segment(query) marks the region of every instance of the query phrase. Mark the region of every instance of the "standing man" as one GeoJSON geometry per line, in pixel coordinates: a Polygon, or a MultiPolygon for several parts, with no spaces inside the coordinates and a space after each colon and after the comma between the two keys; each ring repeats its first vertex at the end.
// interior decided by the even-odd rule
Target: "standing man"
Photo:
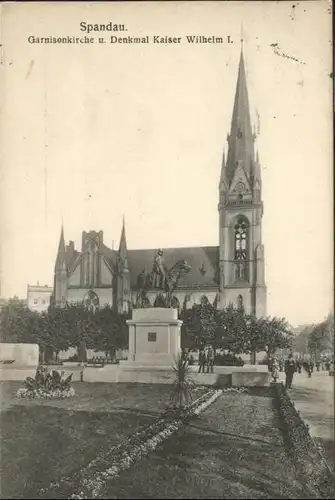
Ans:
{"type": "Polygon", "coordinates": [[[302,367],[302,362],[301,358],[298,358],[297,363],[297,369],[299,374],[301,373],[302,367]]]}
{"type": "Polygon", "coordinates": [[[199,353],[199,369],[198,373],[205,373],[206,355],[206,354],[203,348],[202,347],[199,353]]]}
{"type": "Polygon", "coordinates": [[[213,373],[214,365],[214,351],[212,347],[213,346],[210,346],[207,352],[207,372],[208,374],[210,369],[211,373],[213,373]]]}
{"type": "Polygon", "coordinates": [[[285,362],[285,372],[286,376],[285,387],[287,389],[291,389],[294,374],[296,370],[296,364],[293,358],[293,354],[289,354],[288,358],[285,362]]]}

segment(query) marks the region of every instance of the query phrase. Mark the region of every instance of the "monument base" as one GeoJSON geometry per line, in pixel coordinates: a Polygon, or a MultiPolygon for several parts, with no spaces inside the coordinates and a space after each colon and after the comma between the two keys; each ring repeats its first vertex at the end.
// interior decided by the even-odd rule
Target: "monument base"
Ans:
{"type": "Polygon", "coordinates": [[[182,321],[178,320],[178,314],[176,309],[168,308],[149,308],[145,309],[134,309],[132,320],[127,321],[129,328],[129,353],[128,360],[120,363],[124,368],[129,366],[133,363],[134,368],[141,365],[159,367],[172,367],[180,356],[181,352],[181,329],[182,321]]]}

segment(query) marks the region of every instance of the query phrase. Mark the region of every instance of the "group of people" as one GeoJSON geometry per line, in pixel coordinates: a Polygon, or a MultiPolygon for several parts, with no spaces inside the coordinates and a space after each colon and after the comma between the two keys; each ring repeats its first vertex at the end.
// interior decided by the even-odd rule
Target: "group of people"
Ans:
{"type": "MultiPolygon", "coordinates": [[[[198,373],[205,373],[214,372],[214,366],[215,354],[214,350],[212,346],[208,346],[199,350],[199,356],[198,360],[199,366],[198,373]]],[[[194,363],[193,355],[185,350],[183,350],[182,355],[182,360],[184,364],[188,365],[194,363]]]]}
{"type": "Polygon", "coordinates": [[[205,367],[207,373],[211,372],[212,374],[214,371],[214,360],[215,356],[214,349],[211,347],[213,346],[209,346],[204,349],[201,349],[199,353],[199,368],[198,372],[201,373],[205,373],[205,367]]]}
{"type": "MultiPolygon", "coordinates": [[[[279,360],[276,358],[269,359],[269,370],[272,374],[273,382],[277,382],[279,376],[279,372],[284,371],[286,377],[285,382],[285,386],[287,389],[291,389],[294,375],[295,372],[301,373],[303,368],[307,374],[310,379],[314,369],[314,363],[311,359],[307,360],[304,360],[300,358],[294,359],[292,354],[289,354],[286,360],[282,358],[279,360]]],[[[325,370],[328,371],[334,370],[334,361],[327,360],[326,362],[316,361],[315,364],[317,371],[320,371],[320,367],[325,370]]]]}

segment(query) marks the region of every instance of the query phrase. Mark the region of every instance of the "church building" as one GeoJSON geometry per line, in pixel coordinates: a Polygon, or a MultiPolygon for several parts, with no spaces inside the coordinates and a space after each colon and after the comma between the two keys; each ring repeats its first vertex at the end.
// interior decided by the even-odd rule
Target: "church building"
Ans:
{"type": "Polygon", "coordinates": [[[76,250],[72,240],[66,246],[62,227],[54,273],[54,302],[57,307],[63,307],[68,303],[82,302],[91,307],[101,307],[108,304],[123,312],[135,307],[150,307],[163,305],[167,282],[175,280],[170,305],[180,309],[206,300],[219,308],[231,303],[244,306],[246,312],[259,316],[265,316],[267,296],[264,272],[264,247],[262,243],[262,224],[263,210],[261,172],[258,154],[255,153],[255,135],[252,130],[243,50],[241,49],[236,90],[230,132],[228,136],[228,148],[227,157],[223,156],[218,194],[219,225],[218,230],[218,246],[128,250],[127,243],[125,221],[122,226],[119,248],[115,250],[104,245],[103,231],[82,232],[81,250],[76,250]]]}

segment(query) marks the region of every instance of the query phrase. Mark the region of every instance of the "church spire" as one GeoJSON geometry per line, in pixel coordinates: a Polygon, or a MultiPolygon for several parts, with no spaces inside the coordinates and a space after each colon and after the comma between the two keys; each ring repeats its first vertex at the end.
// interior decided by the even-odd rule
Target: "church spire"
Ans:
{"type": "Polygon", "coordinates": [[[63,222],[61,228],[61,233],[59,243],[57,256],[55,266],[55,271],[57,271],[62,270],[66,268],[66,259],[65,242],[64,235],[63,222]]]}
{"type": "Polygon", "coordinates": [[[127,267],[127,245],[126,241],[125,224],[125,218],[123,215],[123,220],[121,234],[119,248],[119,258],[123,265],[123,267],[127,267]]]}
{"type": "Polygon", "coordinates": [[[254,136],[252,130],[249,106],[248,92],[247,87],[245,65],[243,51],[243,39],[241,39],[241,49],[236,90],[231,125],[231,131],[228,137],[228,150],[226,170],[229,181],[231,181],[236,168],[240,163],[248,177],[250,176],[250,169],[254,159],[254,136]]]}
{"type": "Polygon", "coordinates": [[[221,172],[219,186],[220,190],[223,186],[225,188],[227,187],[226,170],[225,151],[223,151],[222,162],[221,168],[221,172]]]}

